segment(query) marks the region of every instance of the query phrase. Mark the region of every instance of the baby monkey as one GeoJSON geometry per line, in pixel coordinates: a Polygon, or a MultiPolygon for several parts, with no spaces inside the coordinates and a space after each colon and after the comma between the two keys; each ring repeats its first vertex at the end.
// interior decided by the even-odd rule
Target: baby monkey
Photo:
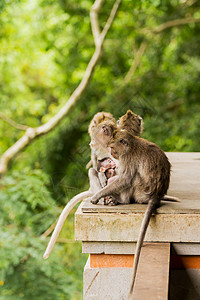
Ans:
{"type": "Polygon", "coordinates": [[[106,196],[111,195],[118,199],[118,203],[127,204],[131,202],[148,204],[147,208],[145,212],[141,227],[139,234],[134,261],[131,286],[129,295],[132,299],[134,285],[138,263],[142,245],[149,222],[152,214],[159,205],[161,200],[168,190],[170,179],[170,170],[171,166],[166,155],[157,145],[137,136],[133,136],[131,133],[124,129],[119,129],[114,132],[108,145],[111,150],[111,154],[114,159],[118,160],[118,173],[114,181],[92,196],[91,201],[94,204],[98,203],[99,199],[106,196]]]}

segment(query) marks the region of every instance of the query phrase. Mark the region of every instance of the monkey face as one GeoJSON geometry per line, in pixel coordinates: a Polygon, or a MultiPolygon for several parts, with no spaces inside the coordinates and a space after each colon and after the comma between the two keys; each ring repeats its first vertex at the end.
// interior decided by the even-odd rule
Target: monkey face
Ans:
{"type": "Polygon", "coordinates": [[[130,145],[129,140],[129,135],[132,136],[129,134],[128,136],[128,132],[125,130],[116,130],[113,134],[111,139],[110,140],[108,144],[109,149],[110,147],[111,155],[114,157],[112,158],[118,159],[122,156],[126,154],[129,149],[130,145]]]}
{"type": "Polygon", "coordinates": [[[116,126],[114,122],[110,121],[105,121],[107,122],[103,122],[96,126],[92,129],[91,140],[90,146],[94,152],[99,157],[105,157],[109,155],[109,150],[107,147],[109,141],[111,137],[113,132],[116,128],[116,126]]]}
{"type": "Polygon", "coordinates": [[[142,117],[138,116],[140,115],[135,114],[130,110],[128,110],[125,115],[122,116],[117,122],[117,127],[121,129],[125,129],[130,132],[134,135],[136,136],[140,136],[143,130],[143,126],[142,117]]]}
{"type": "Polygon", "coordinates": [[[110,121],[114,123],[115,123],[115,119],[112,114],[111,114],[107,112],[97,112],[99,113],[95,114],[89,126],[88,131],[91,137],[94,133],[95,128],[101,123],[106,121],[110,121]]]}

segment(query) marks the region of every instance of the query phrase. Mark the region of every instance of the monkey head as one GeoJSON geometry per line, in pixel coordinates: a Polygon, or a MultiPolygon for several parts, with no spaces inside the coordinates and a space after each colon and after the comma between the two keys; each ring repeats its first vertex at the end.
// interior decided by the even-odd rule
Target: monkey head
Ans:
{"type": "Polygon", "coordinates": [[[111,113],[105,112],[97,112],[99,113],[95,114],[89,126],[88,131],[91,137],[92,137],[92,136],[94,132],[96,127],[101,123],[106,121],[110,121],[114,123],[115,123],[115,119],[111,113]]]}
{"type": "Polygon", "coordinates": [[[117,129],[115,122],[111,121],[106,121],[100,123],[92,129],[91,140],[90,146],[94,151],[98,157],[106,157],[108,154],[108,147],[107,149],[108,142],[109,142],[113,132],[117,129]]]}
{"type": "Polygon", "coordinates": [[[124,129],[128,131],[134,135],[135,136],[140,136],[143,130],[143,122],[142,117],[134,113],[130,110],[129,109],[126,113],[126,114],[119,118],[119,119],[117,122],[117,127],[120,129],[124,129]]]}
{"type": "Polygon", "coordinates": [[[134,137],[126,130],[120,130],[118,129],[114,131],[110,140],[108,144],[109,149],[110,147],[111,154],[113,158],[118,160],[119,159],[123,156],[127,154],[132,146],[134,137]]]}

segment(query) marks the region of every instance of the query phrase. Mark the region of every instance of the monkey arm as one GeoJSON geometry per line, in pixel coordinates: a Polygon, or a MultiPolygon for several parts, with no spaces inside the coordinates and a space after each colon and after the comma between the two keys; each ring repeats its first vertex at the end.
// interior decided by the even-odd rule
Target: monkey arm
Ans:
{"type": "Polygon", "coordinates": [[[92,164],[94,169],[97,170],[97,156],[94,150],[92,148],[91,153],[91,158],[92,164]]]}
{"type": "Polygon", "coordinates": [[[106,186],[91,197],[91,201],[93,204],[97,204],[100,198],[111,195],[115,196],[116,195],[120,195],[121,192],[126,189],[130,187],[131,187],[131,182],[126,180],[126,179],[122,177],[116,176],[116,178],[113,182],[106,186]]]}
{"type": "MultiPolygon", "coordinates": [[[[97,172],[94,168],[90,168],[88,174],[89,179],[90,183],[90,188],[93,194],[94,194],[101,190],[103,186],[102,187],[101,181],[99,177],[99,172],[97,172]]],[[[104,173],[103,175],[105,175],[104,173]]]]}
{"type": "Polygon", "coordinates": [[[107,180],[106,176],[104,172],[98,172],[98,176],[100,184],[102,188],[106,186],[107,184],[107,180]]]}

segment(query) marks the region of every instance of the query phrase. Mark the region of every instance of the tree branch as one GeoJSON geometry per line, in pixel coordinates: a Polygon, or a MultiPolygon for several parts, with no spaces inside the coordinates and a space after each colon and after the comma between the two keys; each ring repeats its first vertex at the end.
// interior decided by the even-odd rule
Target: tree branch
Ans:
{"type": "Polygon", "coordinates": [[[51,234],[55,227],[57,223],[57,221],[53,223],[40,237],[41,239],[45,239],[47,236],[51,234]]]}
{"type": "Polygon", "coordinates": [[[104,28],[100,34],[98,18],[98,13],[102,5],[103,1],[101,0],[96,0],[92,6],[90,14],[92,29],[93,34],[96,48],[94,53],[87,67],[84,75],[82,80],[78,86],[72,94],[69,99],[66,103],[55,116],[51,118],[48,122],[43,125],[36,128],[28,128],[23,136],[14,144],[1,156],[0,161],[0,175],[4,175],[7,170],[9,161],[14,158],[17,153],[18,153],[30,144],[35,138],[48,133],[49,132],[54,129],[69,112],[72,107],[74,106],[85,90],[90,80],[96,66],[100,57],[102,52],[103,44],[105,37],[114,19],[118,9],[121,0],[116,0],[111,11],[110,15],[104,28]]]}
{"type": "Polygon", "coordinates": [[[123,81],[123,84],[127,84],[131,79],[136,70],[140,63],[142,57],[146,49],[148,44],[147,41],[143,41],[140,46],[135,56],[135,58],[132,65],[131,66],[125,77],[123,81]]]}
{"type": "MultiPolygon", "coordinates": [[[[167,22],[160,25],[153,29],[151,29],[145,28],[141,30],[142,33],[151,34],[156,34],[160,33],[166,29],[172,27],[173,27],[190,24],[191,23],[200,23],[200,18],[191,18],[193,17],[190,18],[178,19],[170,21],[167,22]]],[[[135,58],[135,60],[133,60],[133,64],[132,64],[123,81],[123,86],[127,84],[131,79],[139,65],[140,65],[141,59],[148,45],[148,41],[146,40],[141,43],[140,47],[137,52],[135,58]]]]}
{"type": "Polygon", "coordinates": [[[200,18],[195,18],[191,17],[189,18],[185,18],[172,20],[164,23],[158,26],[153,29],[147,28],[142,29],[142,31],[143,33],[156,34],[161,32],[168,28],[175,27],[183,25],[185,25],[193,23],[200,23],[200,18]]]}
{"type": "Polygon", "coordinates": [[[97,47],[100,41],[100,30],[98,18],[98,14],[100,10],[104,0],[97,0],[99,1],[94,1],[96,2],[92,5],[90,13],[91,25],[94,38],[95,44],[97,47]]]}
{"type": "Polygon", "coordinates": [[[5,115],[1,112],[0,113],[0,118],[15,128],[21,130],[27,130],[29,127],[28,126],[19,124],[14,121],[5,115]]]}

